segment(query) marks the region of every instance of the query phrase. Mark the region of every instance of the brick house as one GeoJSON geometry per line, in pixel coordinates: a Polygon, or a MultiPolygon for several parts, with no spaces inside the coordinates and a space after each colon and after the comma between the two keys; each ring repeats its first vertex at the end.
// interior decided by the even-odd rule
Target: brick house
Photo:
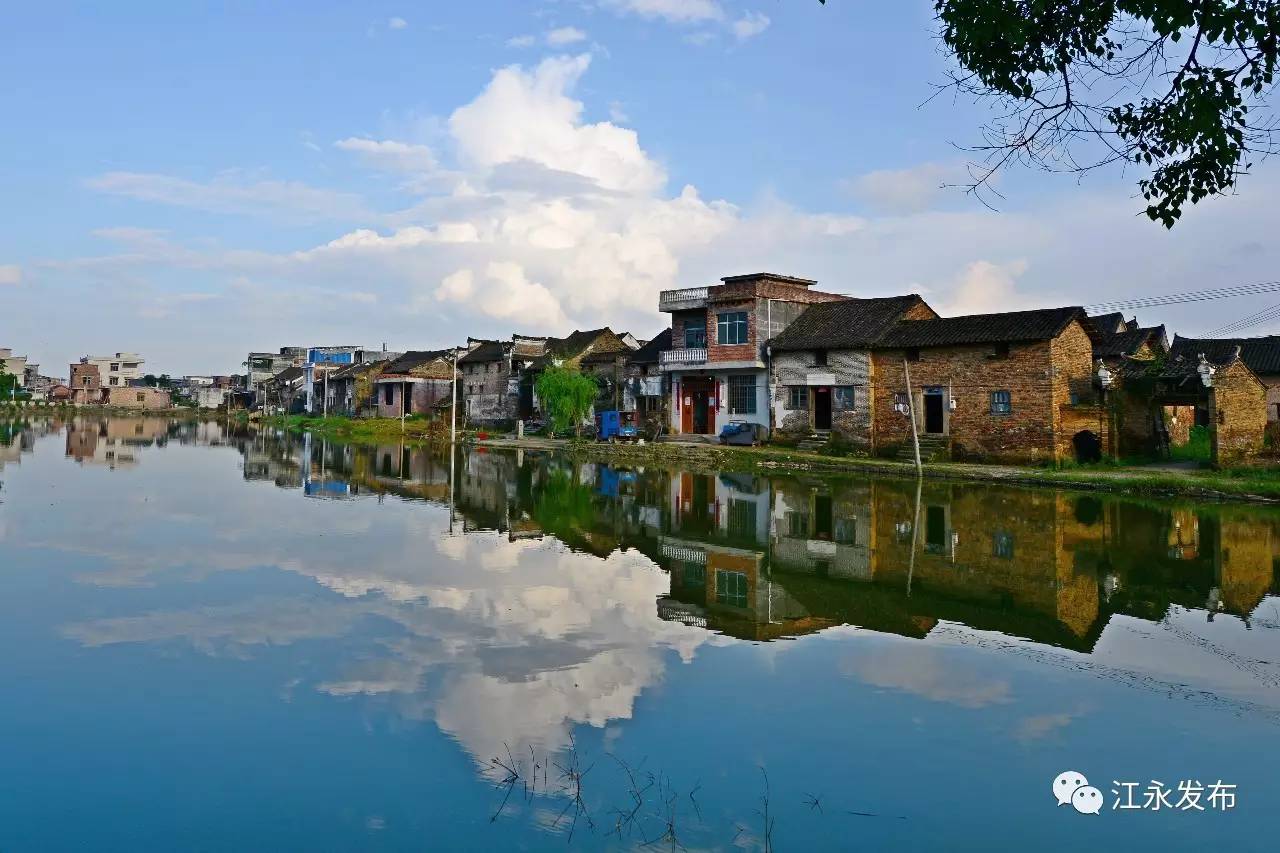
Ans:
{"type": "Polygon", "coordinates": [[[430,414],[438,404],[447,405],[453,392],[455,350],[410,351],[388,363],[374,382],[377,392],[377,411],[379,417],[392,418],[416,414],[430,414]]]}
{"type": "Polygon", "coordinates": [[[1092,383],[1092,342],[1083,325],[1086,317],[1081,307],[1060,308],[943,318],[901,320],[872,348],[873,404],[873,449],[884,454],[910,446],[911,424],[907,412],[913,409],[920,436],[954,457],[1026,462],[1060,460],[1074,455],[1073,439],[1082,432],[1091,432],[1097,406],[1090,407],[1091,417],[1082,417],[1084,401],[1072,397],[1092,383]],[[906,379],[906,365],[910,365],[910,399],[906,379]]]}
{"type": "Polygon", "coordinates": [[[172,405],[170,392],[153,387],[139,386],[130,387],[113,387],[106,389],[105,400],[108,406],[128,409],[157,410],[169,409],[172,405]]]}
{"type": "Polygon", "coordinates": [[[1135,319],[1125,321],[1122,314],[1116,313],[1087,317],[1083,325],[1093,342],[1093,353],[1095,361],[1100,359],[1112,370],[1126,359],[1150,360],[1168,354],[1170,347],[1164,326],[1140,327],[1135,319]]]}
{"type": "Polygon", "coordinates": [[[724,277],[720,285],[661,292],[658,310],[671,314],[671,348],[661,354],[660,369],[670,377],[670,433],[714,435],[729,421],[744,421],[771,428],[765,343],[790,325],[810,305],[848,298],[811,289],[816,281],[769,273],[724,277]]]}
{"type": "Polygon", "coordinates": [[[812,305],[768,344],[774,430],[787,436],[833,435],[857,447],[869,448],[872,442],[871,375],[871,346],[899,321],[932,319],[938,316],[917,294],[883,298],[849,299],[812,305]]]}
{"type": "Polygon", "coordinates": [[[527,383],[534,410],[539,408],[535,390],[537,377],[547,368],[554,365],[577,369],[596,378],[600,385],[600,392],[595,408],[617,408],[621,401],[623,380],[626,374],[627,360],[635,351],[625,338],[608,327],[589,330],[576,330],[564,338],[547,338],[544,355],[533,360],[525,370],[522,382],[527,383]]]}
{"type": "Polygon", "coordinates": [[[1203,353],[1212,364],[1225,364],[1231,359],[1238,346],[1239,357],[1266,389],[1266,406],[1268,422],[1280,421],[1280,336],[1271,336],[1248,338],[1191,339],[1175,335],[1174,341],[1169,354],[1171,359],[1180,357],[1188,361],[1198,360],[1199,354],[1203,353]]]}
{"type": "Polygon", "coordinates": [[[103,394],[103,388],[100,370],[97,364],[88,362],[70,363],[70,402],[74,405],[83,405],[98,404],[102,402],[103,394]]]}
{"type": "Polygon", "coordinates": [[[468,420],[475,423],[491,424],[529,417],[533,414],[532,387],[526,377],[526,369],[546,353],[547,338],[514,334],[509,341],[468,339],[469,351],[458,360],[459,380],[459,396],[464,400],[468,420]]]}

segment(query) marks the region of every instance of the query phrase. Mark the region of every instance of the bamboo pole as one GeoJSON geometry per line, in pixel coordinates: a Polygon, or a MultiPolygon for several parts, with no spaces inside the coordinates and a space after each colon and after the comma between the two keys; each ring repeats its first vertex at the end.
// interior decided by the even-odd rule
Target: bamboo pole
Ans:
{"type": "Polygon", "coordinates": [[[918,474],[922,474],[919,440],[909,366],[909,361],[904,357],[903,361],[907,392],[907,397],[910,420],[916,470],[918,474]]]}

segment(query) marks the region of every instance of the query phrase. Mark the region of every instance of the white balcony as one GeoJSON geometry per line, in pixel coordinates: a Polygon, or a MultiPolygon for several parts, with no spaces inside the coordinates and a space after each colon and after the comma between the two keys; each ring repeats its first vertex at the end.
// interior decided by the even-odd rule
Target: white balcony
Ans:
{"type": "Polygon", "coordinates": [[[659,297],[659,312],[670,312],[701,308],[705,307],[708,296],[708,287],[696,287],[661,291],[659,297]]]}
{"type": "Polygon", "coordinates": [[[660,365],[665,366],[670,365],[703,364],[707,362],[707,348],[681,348],[668,350],[660,352],[660,365]]]}

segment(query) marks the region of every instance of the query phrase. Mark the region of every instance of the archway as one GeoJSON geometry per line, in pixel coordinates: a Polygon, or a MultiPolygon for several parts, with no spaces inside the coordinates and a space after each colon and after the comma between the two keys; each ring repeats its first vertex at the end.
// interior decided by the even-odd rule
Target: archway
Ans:
{"type": "Polygon", "coordinates": [[[1102,446],[1098,434],[1090,430],[1082,430],[1074,435],[1072,441],[1077,462],[1083,463],[1100,461],[1102,456],[1102,446]]]}

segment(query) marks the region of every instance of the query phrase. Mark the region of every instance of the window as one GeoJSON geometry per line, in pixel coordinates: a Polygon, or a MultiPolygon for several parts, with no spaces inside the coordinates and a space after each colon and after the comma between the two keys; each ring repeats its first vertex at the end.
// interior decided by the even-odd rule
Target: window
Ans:
{"type": "Polygon", "coordinates": [[[906,414],[909,410],[909,400],[907,394],[902,392],[894,393],[894,406],[895,410],[906,414]]]}
{"type": "Polygon", "coordinates": [[[920,348],[910,348],[905,350],[904,356],[907,361],[916,362],[920,360],[920,348]]]}
{"type": "Polygon", "coordinates": [[[809,536],[809,517],[808,513],[796,511],[787,511],[785,516],[787,525],[787,536],[794,538],[802,538],[807,539],[809,536]]]}
{"type": "Polygon", "coordinates": [[[814,355],[814,366],[826,366],[828,362],[827,357],[827,350],[815,350],[814,355]]]}
{"type": "Polygon", "coordinates": [[[109,378],[109,384],[112,386],[119,386],[119,378],[114,376],[109,378]]]}
{"type": "Polygon", "coordinates": [[[1014,555],[1014,538],[1012,534],[1006,531],[1000,530],[996,530],[993,534],[993,541],[992,550],[993,556],[1005,559],[1012,559],[1014,555]]]}
{"type": "Polygon", "coordinates": [[[747,590],[748,586],[746,573],[740,572],[716,570],[716,597],[717,603],[742,608],[747,607],[747,590]]]}
{"type": "Polygon", "coordinates": [[[717,342],[723,345],[738,344],[744,344],[748,342],[748,327],[747,312],[728,312],[719,314],[717,324],[717,342]]]}
{"type": "Polygon", "coordinates": [[[120,363],[110,363],[110,372],[118,372],[120,369],[120,363]]]}
{"type": "Polygon", "coordinates": [[[788,409],[798,411],[807,411],[809,406],[808,386],[788,386],[788,409]]]}
{"type": "Polygon", "coordinates": [[[684,324],[685,344],[685,348],[702,348],[706,347],[706,322],[705,318],[687,319],[684,324]]]}
{"type": "Polygon", "coordinates": [[[682,585],[687,588],[704,588],[706,581],[706,574],[705,565],[690,561],[682,561],[683,570],[681,574],[682,585]]]}
{"type": "Polygon", "coordinates": [[[1007,358],[1010,354],[1010,345],[1006,342],[995,343],[993,347],[993,355],[998,358],[1007,358]]]}
{"type": "Polygon", "coordinates": [[[142,392],[138,392],[136,396],[137,403],[146,403],[146,394],[142,392]]]}
{"type": "Polygon", "coordinates": [[[731,414],[755,414],[757,409],[756,376],[730,376],[728,380],[729,404],[729,410],[731,414]]]}
{"type": "Polygon", "coordinates": [[[836,411],[852,411],[855,407],[855,390],[853,386],[836,386],[833,390],[833,409],[836,411]]]}
{"type": "Polygon", "coordinates": [[[1007,390],[991,391],[990,412],[994,415],[1007,415],[1011,413],[1011,392],[1007,390]]]}
{"type": "Polygon", "coordinates": [[[394,392],[393,390],[394,386],[389,383],[383,385],[384,391],[384,404],[389,406],[393,404],[393,396],[394,392]]]}
{"type": "Polygon", "coordinates": [[[856,518],[846,517],[835,518],[834,529],[834,539],[837,543],[851,545],[857,545],[857,539],[856,518]]]}

